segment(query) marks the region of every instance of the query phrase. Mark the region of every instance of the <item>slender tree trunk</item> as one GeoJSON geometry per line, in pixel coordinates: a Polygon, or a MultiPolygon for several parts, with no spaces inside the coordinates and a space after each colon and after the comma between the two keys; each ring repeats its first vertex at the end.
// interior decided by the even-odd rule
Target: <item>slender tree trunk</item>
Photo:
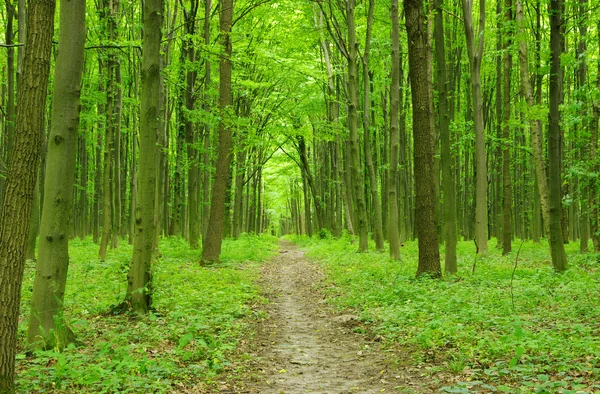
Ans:
{"type": "MultiPolygon", "coordinates": [[[[577,59],[579,59],[579,63],[577,67],[578,96],[581,103],[581,117],[580,130],[587,139],[590,123],[587,119],[589,110],[587,99],[588,98],[587,87],[587,28],[588,8],[588,0],[579,0],[577,9],[579,10],[578,25],[579,33],[577,51],[577,59]]],[[[579,217],[579,226],[580,232],[579,236],[580,242],[580,252],[585,253],[589,251],[588,245],[590,236],[589,231],[589,223],[590,213],[589,206],[584,202],[589,201],[589,195],[591,191],[589,186],[591,177],[583,176],[580,180],[581,202],[581,213],[579,217]]],[[[583,163],[589,160],[589,149],[590,145],[585,140],[581,142],[582,146],[580,154],[580,159],[583,163]]]]}
{"type": "Polygon", "coordinates": [[[368,249],[368,228],[365,197],[363,188],[364,184],[363,173],[360,158],[360,145],[358,131],[359,118],[358,109],[359,105],[358,90],[359,81],[358,72],[358,45],[356,37],[355,16],[354,18],[355,4],[355,0],[348,0],[346,3],[346,19],[348,30],[348,51],[347,55],[348,65],[348,126],[350,133],[350,155],[351,161],[350,166],[351,174],[354,190],[354,200],[356,203],[357,220],[359,240],[359,252],[366,252],[368,249]]]}
{"type": "Polygon", "coordinates": [[[39,348],[62,348],[74,340],[74,335],[67,326],[62,314],[69,261],[68,246],[74,189],[72,180],[75,175],[76,163],[77,136],[79,125],[79,110],[85,39],[85,3],[78,0],[62,0],[60,10],[60,27],[58,56],[55,69],[52,111],[52,124],[47,154],[44,201],[40,231],[41,236],[28,327],[27,340],[29,344],[39,348]]]}
{"type": "MultiPolygon", "coordinates": [[[[5,140],[5,145],[4,147],[6,154],[2,155],[2,150],[0,150],[0,160],[5,158],[5,163],[9,163],[13,145],[15,124],[15,82],[14,78],[15,72],[15,62],[14,47],[12,47],[14,34],[13,27],[13,23],[15,15],[14,5],[11,0],[5,0],[6,12],[6,21],[5,40],[7,45],[6,52],[7,61],[6,66],[7,79],[6,83],[7,87],[6,108],[3,136],[5,140]]],[[[0,168],[0,205],[3,201],[5,186],[6,172],[3,165],[0,168]]]]}
{"type": "Polygon", "coordinates": [[[441,272],[438,239],[437,234],[434,183],[433,137],[432,124],[430,120],[433,115],[431,111],[433,106],[432,77],[427,62],[429,58],[430,46],[423,1],[419,0],[405,0],[404,5],[408,40],[411,44],[408,50],[413,112],[414,166],[416,201],[415,226],[418,238],[419,256],[417,276],[425,274],[440,278],[441,272]]]}
{"type": "Polygon", "coordinates": [[[369,178],[369,183],[373,208],[373,230],[377,251],[384,251],[384,242],[383,237],[381,205],[378,194],[378,183],[376,171],[373,162],[371,143],[370,117],[371,109],[371,98],[370,94],[371,90],[371,78],[369,68],[370,45],[371,37],[374,8],[374,0],[369,0],[369,6],[365,47],[363,58],[364,110],[363,119],[365,160],[369,178]]]}
{"type": "Polygon", "coordinates": [[[472,17],[472,0],[463,0],[464,25],[468,52],[471,69],[471,79],[474,113],[475,145],[476,184],[475,193],[475,237],[479,254],[487,255],[488,249],[487,241],[488,235],[487,198],[487,159],[485,143],[484,114],[483,101],[481,89],[481,78],[480,73],[484,47],[485,11],[485,0],[480,0],[480,9],[479,28],[477,42],[475,39],[472,17]]]}
{"type": "MultiPolygon", "coordinates": [[[[211,131],[210,122],[206,122],[204,126],[203,141],[204,148],[203,153],[203,173],[202,214],[202,237],[206,237],[208,226],[210,211],[210,153],[210,139],[211,131]]],[[[211,86],[211,63],[209,57],[205,61],[204,99],[204,110],[209,113],[211,106],[210,92],[211,86]]],[[[204,42],[207,46],[211,44],[210,26],[210,17],[212,6],[212,0],[205,0],[204,36],[204,42]]]]}
{"type": "MultiPolygon", "coordinates": [[[[511,230],[511,192],[510,165],[510,152],[509,148],[510,134],[511,104],[511,80],[512,56],[510,52],[511,41],[510,36],[504,40],[504,61],[503,90],[503,141],[504,145],[503,150],[503,212],[503,255],[510,253],[512,249],[511,246],[512,237],[511,230]]],[[[504,4],[505,18],[507,25],[512,22],[512,0],[505,0],[504,4]]]]}
{"type": "Polygon", "coordinates": [[[391,32],[392,44],[392,60],[391,81],[390,104],[390,166],[388,180],[388,200],[390,216],[388,234],[390,246],[390,257],[395,260],[399,260],[400,256],[399,219],[397,189],[398,191],[399,131],[399,119],[400,73],[399,29],[399,23],[398,0],[392,0],[391,12],[392,28],[391,32]]]}
{"type": "Polygon", "coordinates": [[[435,30],[434,34],[436,51],[436,67],[437,71],[439,127],[440,131],[441,147],[442,177],[444,202],[443,206],[445,246],[445,272],[452,273],[457,273],[456,248],[457,241],[456,226],[456,205],[454,171],[454,158],[451,154],[451,147],[449,126],[450,122],[448,104],[448,97],[449,89],[447,77],[444,33],[442,9],[443,0],[436,0],[434,5],[435,9],[435,30]]]}
{"type": "Polygon", "coordinates": [[[197,73],[193,67],[196,57],[196,51],[192,38],[195,34],[196,17],[199,4],[199,0],[191,0],[189,9],[183,8],[185,24],[185,37],[183,43],[183,48],[186,58],[186,65],[185,112],[185,131],[187,148],[188,168],[188,191],[187,195],[188,229],[188,237],[191,249],[197,249],[200,235],[199,187],[199,178],[198,151],[196,145],[197,139],[197,135],[191,115],[195,104],[195,84],[197,73]]]}
{"type": "MultiPolygon", "coordinates": [[[[542,126],[541,119],[531,119],[531,136],[536,174],[544,227],[546,235],[548,236],[550,223],[550,215],[549,211],[550,207],[549,194],[544,157],[542,135],[542,126]]],[[[519,60],[520,66],[521,86],[528,106],[531,111],[535,104],[533,93],[533,89],[530,80],[528,62],[528,51],[525,32],[524,34],[524,18],[522,4],[521,0],[517,0],[516,5],[516,15],[519,32],[519,60]]]]}
{"type": "Polygon", "coordinates": [[[559,272],[566,270],[567,266],[567,260],[564,247],[561,224],[562,204],[560,163],[560,119],[559,106],[561,85],[560,68],[561,42],[562,0],[551,0],[549,17],[550,21],[550,78],[549,82],[550,92],[549,124],[548,139],[549,174],[550,220],[550,248],[554,269],[559,272]]]}
{"type": "MultiPolygon", "coordinates": [[[[590,192],[589,196],[590,214],[590,233],[594,247],[595,252],[600,251],[600,238],[598,220],[599,220],[598,197],[598,183],[595,177],[592,177],[590,181],[590,192]]],[[[598,144],[598,129],[600,121],[600,102],[596,98],[593,103],[593,117],[591,127],[590,155],[591,159],[591,171],[596,172],[598,171],[598,160],[597,156],[598,144]]],[[[600,62],[598,62],[597,79],[596,83],[598,88],[600,88],[600,62]]],[[[600,44],[600,23],[597,24],[598,37],[598,41],[600,44]]]]}
{"type": "Polygon", "coordinates": [[[208,226],[209,230],[203,240],[202,262],[218,261],[221,250],[225,211],[225,203],[232,151],[232,139],[230,122],[231,88],[231,65],[232,43],[230,35],[232,26],[234,0],[221,0],[220,25],[220,41],[223,51],[220,60],[220,91],[219,109],[221,114],[219,124],[219,143],[215,177],[212,194],[208,226]]]}
{"type": "Polygon", "coordinates": [[[29,0],[28,25],[30,27],[25,49],[20,87],[16,117],[15,139],[8,168],[5,193],[0,213],[0,317],[0,393],[14,393],[14,380],[18,317],[21,297],[21,285],[24,271],[25,251],[32,206],[32,198],[37,178],[44,121],[50,66],[55,4],[55,0],[29,0]]]}

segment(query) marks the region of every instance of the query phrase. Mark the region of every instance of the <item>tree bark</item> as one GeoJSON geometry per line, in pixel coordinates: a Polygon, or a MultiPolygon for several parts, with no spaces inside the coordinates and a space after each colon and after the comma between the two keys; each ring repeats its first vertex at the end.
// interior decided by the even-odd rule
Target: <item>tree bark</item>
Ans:
{"type": "Polygon", "coordinates": [[[561,223],[562,209],[560,154],[560,118],[559,106],[561,85],[560,70],[560,57],[562,50],[561,46],[562,0],[551,0],[549,17],[550,21],[550,76],[549,80],[550,98],[548,144],[549,169],[550,227],[550,248],[554,269],[559,272],[566,270],[567,266],[567,260],[564,247],[561,223]]]}
{"type": "Polygon", "coordinates": [[[355,4],[355,0],[348,0],[346,3],[346,16],[348,40],[347,56],[348,68],[348,79],[347,83],[348,93],[348,126],[350,134],[350,168],[353,185],[357,223],[357,227],[359,238],[359,252],[366,252],[368,249],[368,243],[369,239],[365,198],[363,173],[360,158],[360,144],[358,132],[359,117],[358,110],[359,105],[358,90],[359,81],[358,76],[358,45],[356,37],[355,16],[354,18],[355,4]]]}
{"type": "Polygon", "coordinates": [[[219,109],[221,114],[219,124],[219,143],[215,177],[212,193],[208,229],[203,241],[202,262],[214,262],[219,260],[221,251],[225,212],[225,203],[233,143],[232,138],[229,113],[232,100],[231,95],[231,60],[232,48],[231,33],[233,14],[233,0],[221,0],[220,23],[220,42],[223,50],[220,60],[220,92],[219,109]]]}
{"type": "Polygon", "coordinates": [[[128,274],[128,286],[125,304],[138,313],[146,313],[151,306],[151,265],[154,248],[155,227],[154,212],[156,185],[156,143],[160,125],[159,101],[160,89],[160,54],[161,32],[163,17],[163,0],[145,0],[143,6],[143,48],[141,76],[140,145],[139,170],[139,193],[137,197],[136,218],[136,227],[134,237],[134,247],[131,267],[128,274]]]}
{"type": "MultiPolygon", "coordinates": [[[[549,231],[550,221],[549,206],[550,208],[548,185],[544,157],[542,135],[542,124],[540,118],[531,120],[531,136],[538,189],[545,232],[548,237],[549,231]]],[[[525,33],[524,32],[524,16],[521,0],[517,0],[516,7],[516,13],[517,23],[519,31],[518,35],[519,39],[519,56],[521,85],[527,104],[530,110],[534,109],[535,104],[532,85],[530,79],[528,60],[528,51],[525,33]]]]}
{"type": "Polygon", "coordinates": [[[485,11],[485,0],[480,0],[480,12],[478,38],[476,43],[472,19],[472,0],[462,0],[464,19],[464,26],[471,72],[471,81],[474,111],[475,147],[476,184],[475,193],[475,237],[479,254],[487,254],[488,248],[487,188],[487,159],[485,142],[484,113],[480,73],[484,47],[485,11]]]}
{"type": "Polygon", "coordinates": [[[62,313],[69,261],[68,246],[72,216],[72,203],[74,192],[73,179],[75,175],[76,163],[77,136],[79,125],[79,111],[85,40],[85,3],[78,0],[62,0],[60,10],[60,28],[58,54],[55,69],[52,110],[52,123],[47,152],[44,201],[40,229],[40,240],[27,337],[28,344],[38,348],[55,348],[62,349],[74,339],[74,335],[66,325],[62,313]]]}
{"type": "Polygon", "coordinates": [[[370,0],[367,22],[367,29],[365,43],[365,49],[363,55],[363,81],[364,87],[363,91],[364,97],[364,108],[363,119],[365,160],[369,178],[369,183],[373,208],[373,231],[377,251],[384,251],[381,204],[378,194],[378,183],[376,171],[373,162],[370,137],[371,132],[370,128],[371,102],[371,77],[369,69],[369,60],[374,7],[374,0],[370,0]]]}
{"type": "Polygon", "coordinates": [[[388,181],[388,200],[390,216],[388,234],[390,246],[390,257],[395,260],[400,260],[399,216],[397,192],[398,188],[399,136],[399,118],[400,72],[399,27],[399,21],[398,0],[392,0],[391,10],[392,28],[391,32],[392,46],[392,60],[391,81],[390,104],[390,165],[388,181]]]}
{"type": "Polygon", "coordinates": [[[436,52],[436,67],[437,71],[439,126],[440,131],[441,149],[442,174],[443,206],[445,246],[445,260],[444,271],[452,274],[457,272],[456,249],[457,240],[456,217],[456,204],[454,170],[455,164],[451,149],[450,131],[449,127],[450,123],[448,104],[449,87],[447,77],[444,32],[442,9],[443,0],[436,0],[434,4],[435,10],[435,29],[434,33],[436,52]]]}
{"type": "Polygon", "coordinates": [[[424,3],[420,0],[404,0],[406,25],[408,40],[411,44],[408,49],[409,61],[409,73],[411,84],[413,114],[414,168],[416,198],[415,227],[418,239],[419,253],[417,276],[428,275],[435,277],[441,277],[441,272],[436,217],[434,183],[434,145],[431,119],[433,115],[431,111],[433,106],[432,78],[428,64],[430,46],[426,20],[424,13],[424,3]]]}
{"type": "MultiPolygon", "coordinates": [[[[510,161],[510,152],[509,148],[510,134],[511,102],[511,80],[512,58],[510,51],[511,41],[509,32],[507,39],[506,37],[504,41],[504,51],[503,100],[503,125],[502,123],[503,132],[503,206],[502,210],[503,214],[503,255],[510,253],[512,249],[511,244],[512,239],[511,228],[511,194],[510,161]]],[[[505,0],[504,4],[505,18],[507,25],[512,22],[512,0],[505,0]]]]}
{"type": "Polygon", "coordinates": [[[32,0],[29,2],[28,21],[29,28],[25,49],[20,90],[16,118],[15,138],[8,169],[5,194],[0,212],[0,317],[0,393],[14,393],[14,378],[17,328],[24,268],[26,244],[32,207],[33,193],[37,177],[44,124],[44,114],[46,103],[54,22],[55,0],[32,0]]]}

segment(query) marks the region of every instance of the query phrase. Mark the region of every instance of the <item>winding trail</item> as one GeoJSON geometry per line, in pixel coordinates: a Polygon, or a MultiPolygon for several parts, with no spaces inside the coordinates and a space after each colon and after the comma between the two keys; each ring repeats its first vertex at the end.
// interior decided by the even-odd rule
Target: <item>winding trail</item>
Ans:
{"type": "Polygon", "coordinates": [[[272,301],[268,308],[269,316],[258,328],[255,343],[257,363],[251,382],[245,382],[242,392],[271,394],[320,393],[379,393],[383,392],[420,393],[433,393],[429,381],[416,368],[391,366],[393,361],[399,357],[382,349],[376,338],[368,340],[366,335],[356,333],[362,325],[356,316],[350,315],[335,316],[331,307],[325,303],[325,297],[319,292],[324,276],[319,266],[306,259],[303,252],[290,242],[282,241],[279,255],[264,265],[262,279],[263,292],[272,301]]]}

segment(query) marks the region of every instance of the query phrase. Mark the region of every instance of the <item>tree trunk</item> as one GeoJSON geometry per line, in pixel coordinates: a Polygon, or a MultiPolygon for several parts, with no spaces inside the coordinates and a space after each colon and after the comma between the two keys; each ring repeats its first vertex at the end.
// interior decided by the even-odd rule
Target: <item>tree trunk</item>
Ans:
{"type": "MultiPolygon", "coordinates": [[[[206,235],[208,230],[208,224],[210,212],[210,162],[210,139],[211,131],[210,122],[206,122],[204,126],[203,141],[204,150],[203,151],[203,174],[202,213],[202,233],[203,239],[206,235]]],[[[205,60],[204,100],[204,110],[210,113],[211,103],[210,95],[211,83],[211,63],[208,57],[205,60]]],[[[210,21],[210,17],[212,6],[212,0],[205,0],[204,38],[204,42],[207,46],[211,44],[210,29],[211,25],[210,21]]]]}
{"type": "Polygon", "coordinates": [[[33,200],[33,193],[37,177],[44,124],[52,41],[53,40],[55,0],[30,0],[28,14],[29,33],[27,37],[20,87],[16,118],[15,138],[8,168],[5,193],[0,214],[0,317],[0,393],[14,393],[14,379],[17,330],[25,256],[25,251],[33,200]]]}
{"type": "Polygon", "coordinates": [[[397,190],[398,190],[399,132],[399,118],[400,72],[399,27],[399,23],[398,0],[392,0],[391,12],[392,26],[391,34],[392,42],[392,60],[391,81],[390,104],[390,166],[388,180],[388,194],[389,214],[390,212],[388,234],[390,246],[390,257],[395,260],[400,260],[399,216],[397,190]]]}
{"type": "MultiPolygon", "coordinates": [[[[542,126],[541,119],[531,119],[531,137],[538,189],[546,237],[549,233],[550,219],[549,208],[550,210],[549,194],[544,157],[542,137],[542,126]]],[[[521,86],[528,106],[531,111],[535,105],[532,86],[530,81],[528,61],[528,51],[525,32],[524,34],[524,18],[522,4],[521,0],[517,0],[516,7],[516,15],[519,32],[517,36],[519,37],[519,60],[520,66],[521,86]]]]}
{"type": "Polygon", "coordinates": [[[549,172],[550,224],[550,247],[553,265],[556,271],[561,272],[567,269],[567,260],[564,247],[561,223],[562,205],[560,162],[560,120],[559,105],[561,84],[560,69],[562,8],[562,0],[551,0],[549,17],[550,21],[550,76],[549,80],[550,96],[548,143],[549,172]]]}
{"type": "Polygon", "coordinates": [[[358,45],[356,37],[356,31],[354,14],[355,8],[355,0],[348,0],[346,3],[346,19],[348,31],[348,51],[347,55],[348,67],[348,79],[347,83],[348,93],[348,126],[350,134],[350,152],[349,156],[351,160],[350,164],[351,176],[353,184],[357,223],[357,227],[359,238],[359,252],[366,252],[368,249],[368,230],[364,185],[363,173],[360,158],[360,144],[358,132],[359,117],[358,110],[359,105],[358,90],[359,81],[358,72],[358,45]]]}
{"type": "Polygon", "coordinates": [[[432,77],[427,62],[429,58],[430,46],[423,1],[419,0],[404,0],[406,25],[409,45],[408,51],[409,59],[409,73],[411,84],[413,115],[414,161],[414,170],[416,197],[415,227],[418,238],[419,256],[417,276],[425,274],[434,277],[441,277],[441,271],[436,219],[434,184],[433,135],[431,119],[433,115],[431,111],[433,106],[432,77]]]}
{"type": "MultiPolygon", "coordinates": [[[[14,76],[15,74],[14,47],[12,47],[14,34],[13,27],[13,22],[15,15],[14,6],[10,0],[5,0],[6,12],[6,22],[5,40],[7,45],[6,52],[7,61],[6,65],[7,81],[6,80],[7,88],[6,109],[3,136],[5,144],[2,150],[0,148],[0,160],[5,159],[4,164],[9,162],[13,144],[15,123],[15,83],[14,76]]],[[[0,173],[0,204],[2,204],[5,187],[6,172],[4,166],[1,166],[0,173]]]]}
{"type": "Polygon", "coordinates": [[[58,54],[55,68],[52,110],[52,123],[47,152],[44,201],[40,230],[40,241],[28,328],[27,339],[28,343],[38,348],[55,348],[62,349],[74,339],[74,335],[66,325],[62,313],[69,261],[68,247],[74,190],[73,179],[75,175],[76,163],[77,136],[79,125],[79,111],[85,37],[85,3],[77,0],[62,0],[60,10],[60,28],[58,54]]]}
{"type": "Polygon", "coordinates": [[[143,40],[140,124],[139,190],[137,198],[136,217],[136,228],[134,236],[134,247],[131,267],[128,274],[128,286],[125,304],[138,313],[146,313],[151,305],[151,265],[154,248],[155,229],[154,212],[156,185],[156,143],[160,125],[159,115],[160,73],[160,52],[161,32],[163,17],[163,0],[145,0],[143,7],[143,40]]]}
{"type": "Polygon", "coordinates": [[[363,55],[364,112],[363,116],[364,142],[365,160],[369,178],[369,183],[373,208],[373,231],[377,251],[384,251],[381,204],[378,194],[378,182],[375,168],[373,161],[370,138],[371,131],[370,130],[371,98],[370,94],[371,90],[371,77],[369,69],[369,62],[370,46],[374,8],[374,0],[369,0],[369,6],[365,44],[365,49],[363,55]]]}
{"type": "Polygon", "coordinates": [[[220,86],[219,91],[220,95],[219,106],[220,113],[219,130],[219,143],[215,177],[212,194],[208,226],[209,230],[203,240],[202,262],[218,262],[221,250],[225,211],[225,203],[232,151],[232,139],[229,113],[231,102],[231,65],[232,43],[230,35],[232,26],[234,0],[221,0],[220,25],[220,41],[223,51],[220,60],[220,86]]]}
{"type": "Polygon", "coordinates": [[[487,241],[488,235],[487,198],[487,159],[485,143],[484,114],[483,101],[481,89],[481,78],[480,73],[484,47],[485,11],[485,0],[480,0],[480,13],[478,37],[477,43],[475,39],[472,17],[472,0],[463,0],[464,25],[469,59],[471,71],[471,79],[474,113],[475,145],[476,186],[475,191],[475,237],[479,254],[487,255],[488,249],[487,241]]]}
{"type": "MultiPolygon", "coordinates": [[[[503,214],[503,255],[510,253],[512,249],[511,246],[512,237],[511,230],[511,192],[510,165],[510,152],[509,148],[510,134],[511,102],[511,80],[512,58],[510,51],[511,40],[509,32],[509,37],[504,40],[504,48],[503,103],[503,141],[504,145],[503,150],[503,206],[502,210],[503,214]]],[[[509,25],[512,21],[512,0],[505,0],[504,8],[506,24],[509,25]]]]}
{"type": "Polygon", "coordinates": [[[434,5],[435,9],[435,29],[434,33],[436,52],[436,65],[437,71],[439,127],[440,131],[442,172],[443,192],[443,206],[445,246],[445,262],[444,271],[452,274],[457,272],[456,249],[457,240],[456,227],[456,204],[454,170],[454,158],[451,153],[450,131],[449,127],[450,123],[448,104],[448,98],[449,88],[447,78],[445,46],[442,9],[443,0],[436,0],[434,5]]]}

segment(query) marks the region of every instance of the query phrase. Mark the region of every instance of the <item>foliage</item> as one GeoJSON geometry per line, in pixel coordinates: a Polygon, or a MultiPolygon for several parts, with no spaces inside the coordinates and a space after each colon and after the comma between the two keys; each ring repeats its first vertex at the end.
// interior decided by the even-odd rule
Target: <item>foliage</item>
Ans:
{"type": "Polygon", "coordinates": [[[405,345],[414,350],[414,363],[427,365],[431,371],[452,374],[455,381],[463,383],[443,388],[447,392],[469,392],[468,388],[510,392],[572,392],[587,392],[600,390],[600,349],[598,342],[600,313],[597,304],[600,288],[599,254],[577,254],[575,243],[568,246],[570,269],[564,274],[555,274],[552,268],[547,246],[525,241],[520,253],[513,281],[514,310],[511,297],[511,277],[515,263],[516,251],[502,258],[500,250],[491,248],[488,258],[479,257],[473,274],[475,247],[471,242],[459,242],[458,253],[459,275],[447,277],[443,280],[414,279],[417,256],[417,242],[408,242],[402,250],[403,262],[390,261],[386,254],[376,253],[357,254],[349,237],[326,241],[297,237],[293,240],[310,250],[308,255],[319,260],[327,269],[331,283],[329,289],[334,303],[341,308],[353,308],[360,312],[363,320],[372,323],[375,330],[390,342],[405,345]]]}
{"type": "MultiPolygon", "coordinates": [[[[261,302],[256,284],[258,263],[270,257],[276,249],[275,239],[267,236],[242,236],[236,241],[226,239],[223,245],[222,263],[211,267],[199,267],[201,251],[189,249],[186,241],[180,238],[162,239],[160,246],[160,256],[153,267],[153,311],[147,316],[119,315],[105,315],[111,305],[121,301],[126,291],[126,276],[132,249],[128,244],[110,251],[105,262],[97,261],[97,246],[88,239],[72,241],[70,248],[71,262],[65,301],[65,314],[67,320],[81,342],[81,346],[70,346],[62,353],[53,350],[36,352],[29,356],[21,347],[18,357],[17,392],[53,392],[136,393],[145,392],[164,393],[179,387],[191,387],[214,376],[229,366],[228,359],[241,337],[247,334],[249,329],[248,321],[256,316],[250,305],[261,302]]],[[[26,330],[25,317],[28,312],[34,273],[32,265],[29,261],[24,283],[19,342],[23,343],[26,330]]]]}

